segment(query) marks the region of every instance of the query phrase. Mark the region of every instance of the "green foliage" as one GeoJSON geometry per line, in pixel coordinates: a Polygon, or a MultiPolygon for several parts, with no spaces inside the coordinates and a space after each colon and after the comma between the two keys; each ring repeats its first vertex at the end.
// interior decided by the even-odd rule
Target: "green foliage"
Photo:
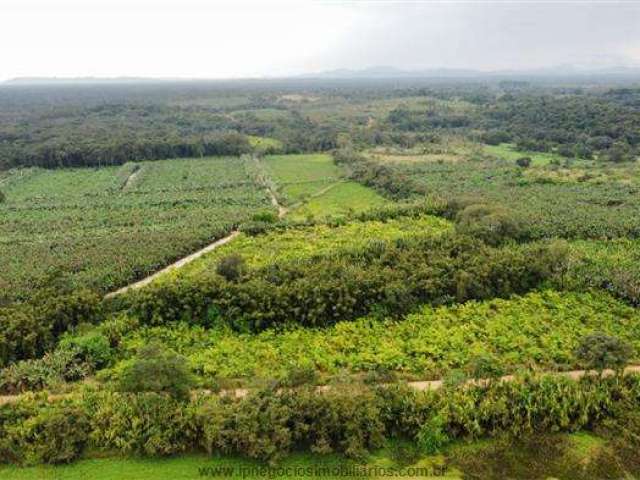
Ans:
{"type": "Polygon", "coordinates": [[[415,438],[418,445],[425,454],[432,455],[437,453],[448,443],[449,438],[445,431],[447,422],[446,419],[439,415],[436,415],[425,422],[418,431],[415,438]]]}
{"type": "Polygon", "coordinates": [[[381,253],[378,246],[370,246],[342,254],[285,263],[272,264],[260,269],[250,271],[238,282],[224,282],[217,276],[202,276],[161,283],[127,294],[122,303],[145,324],[164,324],[171,321],[185,320],[198,325],[206,322],[210,305],[215,306],[223,322],[242,330],[261,330],[269,327],[294,323],[307,326],[326,326],[341,320],[350,320],[381,308],[399,315],[422,303],[439,304],[523,293],[539,286],[548,276],[549,266],[543,264],[545,247],[494,249],[471,239],[445,235],[397,245],[386,245],[385,251],[381,253]]]}
{"type": "MultiPolygon", "coordinates": [[[[372,449],[381,447],[386,438],[413,438],[427,452],[436,452],[452,440],[509,436],[521,438],[535,434],[576,431],[591,426],[610,427],[616,419],[633,418],[632,412],[638,409],[639,376],[612,378],[586,377],[578,381],[559,376],[528,376],[509,382],[493,382],[487,385],[469,385],[456,389],[420,392],[401,385],[371,388],[356,384],[337,384],[322,392],[309,388],[258,391],[240,399],[224,396],[201,396],[186,404],[156,393],[125,394],[102,392],[91,393],[74,403],[36,402],[26,399],[14,405],[0,407],[0,454],[4,462],[66,462],[78,457],[87,447],[116,453],[152,456],[169,455],[201,448],[211,453],[231,453],[275,463],[295,449],[321,453],[338,452],[360,460],[372,449]]],[[[637,422],[627,421],[626,428],[637,433],[637,422]]]]}
{"type": "Polygon", "coordinates": [[[58,349],[66,350],[72,352],[77,359],[86,363],[96,370],[104,368],[112,362],[113,354],[109,340],[106,336],[96,331],[90,331],[86,333],[77,335],[67,335],[62,338],[58,345],[58,349]]]}
{"type": "Polygon", "coordinates": [[[318,380],[318,374],[314,366],[307,364],[303,365],[290,367],[287,371],[284,377],[278,383],[284,387],[298,387],[304,385],[314,385],[318,380]]]}
{"type": "Polygon", "coordinates": [[[490,161],[451,163],[442,163],[424,161],[380,165],[409,180],[405,184],[411,191],[408,196],[415,199],[422,198],[425,192],[453,203],[461,199],[473,199],[464,206],[474,203],[490,205],[509,210],[521,229],[522,239],[541,239],[554,238],[575,239],[608,239],[640,236],[640,228],[636,220],[640,199],[637,193],[638,178],[636,170],[631,167],[620,166],[608,168],[589,164],[566,168],[550,165],[521,169],[506,161],[490,161]]]}
{"type": "Polygon", "coordinates": [[[0,257],[8,259],[0,273],[0,306],[18,301],[32,301],[39,290],[48,289],[54,281],[61,284],[65,291],[85,289],[106,293],[149,274],[164,266],[225,236],[257,212],[264,212],[272,208],[261,185],[253,178],[251,159],[226,157],[141,162],[133,183],[122,189],[119,167],[43,170],[33,169],[11,177],[7,192],[12,197],[11,205],[0,204],[0,234],[7,240],[0,245],[0,257]],[[51,271],[57,272],[59,278],[51,279],[51,271]]]}
{"type": "Polygon", "coordinates": [[[125,357],[153,339],[160,339],[172,348],[189,358],[189,364],[205,381],[235,378],[284,378],[291,365],[312,365],[325,375],[337,376],[344,370],[354,374],[364,372],[375,384],[393,381],[393,375],[425,379],[447,378],[451,370],[457,370],[462,382],[468,374],[470,358],[488,356],[511,374],[521,368],[532,367],[543,370],[567,370],[581,368],[573,353],[581,338],[599,330],[633,344],[635,359],[640,351],[640,317],[637,311],[605,293],[571,293],[546,290],[504,300],[496,299],[442,307],[424,306],[399,321],[368,317],[351,322],[345,321],[324,329],[293,328],[282,331],[275,329],[258,334],[238,333],[223,329],[208,330],[202,327],[183,324],[160,327],[148,327],[135,330],[121,340],[120,355],[125,357]]]}
{"type": "Polygon", "coordinates": [[[497,246],[509,240],[516,240],[522,236],[522,230],[518,222],[513,215],[514,214],[503,208],[484,204],[477,204],[468,206],[458,213],[456,220],[456,231],[462,234],[469,235],[479,238],[489,245],[497,246]]]}
{"type": "Polygon", "coordinates": [[[504,369],[499,364],[496,358],[491,355],[485,354],[483,355],[475,356],[470,359],[468,367],[469,369],[469,374],[472,378],[479,379],[496,379],[504,375],[504,369]]]}
{"type": "Polygon", "coordinates": [[[148,392],[165,393],[179,400],[188,400],[193,383],[185,358],[168,349],[157,341],[141,347],[135,358],[125,365],[118,380],[117,390],[124,392],[148,392]]]}
{"type": "Polygon", "coordinates": [[[19,405],[16,412],[10,412],[8,407],[1,407],[5,410],[0,413],[0,430],[2,434],[0,442],[0,461],[6,461],[28,465],[42,463],[69,463],[78,458],[83,451],[88,441],[89,423],[87,413],[80,405],[66,404],[51,406],[46,404],[35,404],[19,405]]]}
{"type": "Polygon", "coordinates": [[[320,394],[313,388],[304,388],[293,391],[287,390],[281,392],[265,391],[252,395],[239,402],[221,400],[204,402],[199,412],[199,420],[204,426],[201,444],[208,452],[221,451],[225,453],[238,453],[275,463],[294,448],[305,445],[312,451],[320,453],[340,452],[352,457],[361,458],[370,448],[381,447],[384,436],[385,427],[381,419],[379,400],[369,389],[348,388],[334,389],[320,394]]]}
{"type": "Polygon", "coordinates": [[[6,307],[0,307],[0,322],[3,326],[0,336],[0,367],[17,360],[39,357],[54,346],[58,338],[66,331],[80,324],[96,322],[102,318],[102,312],[101,299],[93,293],[85,290],[80,290],[67,294],[61,294],[57,292],[48,290],[43,290],[33,299],[33,303],[17,304],[6,307]]]}
{"type": "Polygon", "coordinates": [[[90,435],[91,444],[99,449],[110,451],[118,451],[124,454],[133,454],[155,456],[171,455],[193,449],[196,427],[191,409],[183,402],[157,393],[149,392],[137,394],[103,392],[90,395],[85,401],[85,408],[89,415],[91,428],[90,435]]]}
{"type": "Polygon", "coordinates": [[[71,382],[83,379],[94,371],[95,365],[88,363],[80,358],[77,351],[66,349],[57,349],[50,353],[46,353],[42,358],[33,360],[23,360],[11,364],[0,371],[0,393],[11,394],[16,394],[28,391],[35,391],[60,385],[66,382],[71,382]]]}
{"type": "Polygon", "coordinates": [[[602,333],[594,333],[583,338],[576,349],[576,356],[586,369],[593,369],[601,372],[606,369],[612,369],[616,371],[620,371],[624,369],[628,363],[633,353],[632,347],[627,343],[616,337],[609,336],[602,333]]]}
{"type": "Polygon", "coordinates": [[[235,282],[239,280],[245,271],[246,268],[244,259],[239,255],[235,254],[231,254],[220,259],[216,267],[216,273],[221,276],[226,280],[230,282],[235,282]]]}

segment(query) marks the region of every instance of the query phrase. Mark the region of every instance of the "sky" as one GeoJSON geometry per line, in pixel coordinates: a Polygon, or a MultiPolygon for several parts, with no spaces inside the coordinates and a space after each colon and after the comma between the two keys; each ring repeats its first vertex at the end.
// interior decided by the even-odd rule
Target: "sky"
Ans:
{"type": "Polygon", "coordinates": [[[487,71],[528,69],[570,64],[587,67],[640,66],[640,1],[418,1],[208,0],[0,0],[0,80],[18,77],[114,77],[123,76],[146,77],[221,78],[284,76],[346,68],[359,69],[375,66],[389,66],[409,70],[440,68],[470,69],[487,71]]]}

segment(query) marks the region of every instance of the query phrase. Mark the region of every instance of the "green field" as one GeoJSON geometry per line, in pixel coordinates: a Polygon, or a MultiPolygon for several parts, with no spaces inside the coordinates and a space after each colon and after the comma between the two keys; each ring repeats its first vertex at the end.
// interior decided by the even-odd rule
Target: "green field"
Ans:
{"type": "Polygon", "coordinates": [[[355,213],[359,213],[367,210],[382,207],[391,203],[374,191],[355,182],[347,181],[335,184],[328,190],[320,195],[311,198],[301,206],[292,211],[291,218],[298,219],[304,220],[309,218],[318,219],[329,217],[343,217],[355,213]]]}
{"type": "Polygon", "coordinates": [[[517,150],[513,144],[501,144],[499,145],[483,145],[484,152],[495,157],[513,162],[521,158],[526,157],[531,158],[531,166],[546,166],[554,162],[563,162],[567,160],[566,157],[563,157],[555,153],[543,152],[521,151],[517,150]]]}
{"type": "Polygon", "coordinates": [[[338,479],[347,475],[351,478],[401,478],[450,479],[477,478],[496,479],[529,476],[566,479],[579,478],[598,480],[603,469],[626,478],[637,478],[633,462],[607,440],[586,432],[550,435],[537,442],[530,439],[513,444],[497,441],[458,442],[448,447],[442,455],[423,455],[410,443],[394,442],[359,461],[350,460],[336,454],[294,454],[277,465],[271,467],[263,463],[229,456],[183,455],[178,457],[141,459],[131,458],[100,458],[80,460],[72,465],[28,467],[24,468],[0,467],[0,475],[7,480],[77,480],[89,478],[97,480],[132,480],[149,479],[184,480],[212,477],[243,478],[315,478],[338,479]]]}
{"type": "MultiPolygon", "coordinates": [[[[574,175],[567,178],[558,178],[553,167],[522,169],[504,161],[469,161],[461,163],[418,162],[398,164],[388,167],[405,181],[410,181],[421,191],[416,191],[415,196],[429,194],[452,200],[465,200],[471,203],[486,203],[506,207],[523,226],[529,239],[548,238],[578,238],[599,239],[640,236],[640,226],[637,221],[637,213],[640,208],[640,198],[635,185],[619,181],[618,175],[608,174],[597,180],[581,179],[580,175],[574,175]]],[[[639,169],[634,165],[624,165],[617,167],[621,174],[625,172],[631,175],[637,175],[639,169]]],[[[594,176],[605,171],[604,167],[595,166],[594,176]]],[[[581,167],[571,168],[570,173],[581,167]]]]}
{"type": "Polygon", "coordinates": [[[358,184],[344,179],[344,171],[336,165],[330,155],[320,154],[318,155],[293,155],[267,156],[264,161],[265,167],[269,176],[275,183],[284,203],[290,207],[289,218],[303,220],[311,218],[322,219],[329,217],[341,216],[383,206],[389,203],[374,191],[358,184]]]}
{"type": "Polygon", "coordinates": [[[7,300],[29,297],[45,277],[60,276],[72,289],[80,286],[106,292],[148,273],[225,235],[239,223],[250,218],[256,211],[272,209],[262,187],[255,183],[244,160],[237,158],[209,158],[140,163],[99,169],[25,170],[14,173],[2,188],[8,200],[0,205],[0,257],[7,260],[0,274],[0,290],[7,300]]]}

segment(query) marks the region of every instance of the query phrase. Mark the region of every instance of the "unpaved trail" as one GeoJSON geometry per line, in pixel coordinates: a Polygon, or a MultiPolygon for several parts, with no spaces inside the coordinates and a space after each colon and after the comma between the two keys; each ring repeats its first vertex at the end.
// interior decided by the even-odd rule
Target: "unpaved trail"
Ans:
{"type": "MultiPolygon", "coordinates": [[[[235,398],[243,398],[247,396],[256,389],[244,388],[236,388],[238,389],[223,390],[219,392],[213,392],[209,390],[195,390],[191,393],[194,397],[201,394],[227,396],[235,398]]],[[[434,391],[442,388],[444,383],[443,380],[430,380],[428,381],[417,381],[407,382],[408,386],[418,391],[434,391]]],[[[593,375],[598,374],[592,370],[574,370],[563,372],[540,372],[541,375],[546,375],[566,377],[576,381],[587,375],[593,375]]],[[[485,379],[472,379],[466,382],[467,385],[487,385],[490,381],[497,382],[511,382],[517,378],[513,375],[506,375],[493,380],[485,379]]],[[[18,401],[29,394],[22,394],[18,395],[12,395],[0,396],[0,406],[6,404],[18,402],[18,401]]],[[[47,398],[49,402],[53,402],[78,397],[79,393],[72,393],[70,394],[50,394],[47,398]]],[[[624,369],[624,375],[635,374],[640,374],[640,365],[630,365],[624,369]]],[[[330,385],[322,385],[315,388],[320,393],[330,391],[333,387],[330,385]]],[[[605,377],[611,377],[616,373],[612,370],[604,370],[602,374],[605,377]]]]}
{"type": "Polygon", "coordinates": [[[130,290],[140,288],[145,286],[152,282],[160,276],[179,268],[193,261],[207,253],[231,241],[239,235],[240,231],[233,231],[228,235],[197,251],[183,258],[145,278],[134,283],[128,285],[106,295],[105,298],[111,298],[122,294],[130,290]]]}
{"type": "Polygon", "coordinates": [[[120,190],[126,191],[133,183],[142,170],[142,167],[139,167],[132,171],[123,184],[122,189],[120,190]]]}
{"type": "Polygon", "coordinates": [[[310,195],[305,201],[301,201],[294,204],[290,206],[291,210],[297,209],[305,204],[310,200],[321,196],[325,194],[339,185],[346,182],[348,180],[339,180],[335,182],[310,195]]]}
{"type": "Polygon", "coordinates": [[[278,218],[281,219],[288,213],[288,209],[279,203],[273,189],[269,187],[266,188],[267,192],[270,197],[272,205],[278,210],[278,218]]]}

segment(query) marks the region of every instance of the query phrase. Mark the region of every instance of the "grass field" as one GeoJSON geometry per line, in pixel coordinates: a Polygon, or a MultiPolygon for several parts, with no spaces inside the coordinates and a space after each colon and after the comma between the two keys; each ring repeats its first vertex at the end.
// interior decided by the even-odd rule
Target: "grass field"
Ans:
{"type": "Polygon", "coordinates": [[[514,162],[520,158],[527,157],[531,159],[531,166],[544,166],[548,165],[552,162],[563,162],[567,160],[566,158],[552,152],[542,152],[522,151],[516,150],[514,145],[505,143],[498,145],[484,145],[483,149],[485,153],[492,155],[498,158],[514,162]]]}
{"type": "Polygon", "coordinates": [[[351,181],[346,181],[329,186],[327,191],[317,196],[311,198],[302,205],[291,212],[291,218],[304,220],[309,218],[318,219],[329,217],[343,217],[353,213],[359,213],[370,209],[382,207],[389,204],[390,202],[371,189],[351,181]]]}
{"type": "Polygon", "coordinates": [[[7,260],[0,274],[0,290],[6,298],[28,298],[42,278],[53,275],[60,276],[73,287],[82,286],[105,292],[147,273],[224,235],[240,222],[247,219],[257,211],[271,209],[263,188],[255,184],[244,163],[240,158],[207,158],[199,159],[158,161],[97,169],[76,169],[54,170],[30,169],[14,173],[2,188],[7,198],[0,206],[0,257],[7,260]]]}
{"type": "Polygon", "coordinates": [[[265,167],[269,176],[276,184],[280,195],[284,203],[290,206],[289,218],[300,220],[311,218],[320,219],[330,217],[341,216],[382,206],[388,203],[385,199],[372,190],[365,187],[355,182],[348,181],[343,178],[344,173],[341,168],[335,165],[331,156],[326,154],[315,155],[287,155],[267,156],[264,161],[265,167]]]}
{"type": "Polygon", "coordinates": [[[271,467],[262,463],[242,458],[225,456],[210,456],[194,454],[170,458],[98,458],[81,460],[71,465],[27,467],[0,467],[0,476],[7,480],[77,480],[89,478],[97,480],[139,480],[143,479],[172,480],[185,480],[214,477],[254,479],[261,478],[325,478],[330,480],[340,478],[398,478],[449,479],[480,478],[494,480],[506,478],[545,478],[599,480],[604,470],[620,476],[616,478],[636,478],[634,465],[604,439],[588,432],[576,432],[568,434],[547,435],[538,440],[526,439],[508,444],[499,440],[483,440],[470,443],[457,442],[450,445],[440,455],[425,455],[413,443],[396,441],[358,461],[349,460],[336,454],[307,454],[295,453],[283,461],[271,467]]]}

